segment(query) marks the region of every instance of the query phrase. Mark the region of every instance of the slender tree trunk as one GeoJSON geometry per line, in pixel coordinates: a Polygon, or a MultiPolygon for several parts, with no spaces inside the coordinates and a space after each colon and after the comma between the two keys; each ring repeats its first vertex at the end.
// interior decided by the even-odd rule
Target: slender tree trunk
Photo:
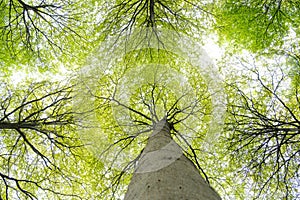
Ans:
{"type": "Polygon", "coordinates": [[[181,149],[173,140],[170,135],[170,131],[169,124],[164,120],[157,123],[151,136],[149,137],[148,142],[142,154],[127,190],[124,200],[221,200],[220,196],[214,191],[202,177],[193,163],[183,154],[181,149]]]}

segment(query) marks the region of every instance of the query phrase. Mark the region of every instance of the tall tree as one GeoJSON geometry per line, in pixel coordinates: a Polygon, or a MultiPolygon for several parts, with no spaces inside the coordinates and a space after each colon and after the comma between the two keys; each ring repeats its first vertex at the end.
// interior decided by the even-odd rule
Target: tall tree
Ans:
{"type": "Polygon", "coordinates": [[[87,191],[90,183],[85,182],[83,177],[77,178],[88,164],[87,160],[91,159],[88,152],[82,148],[83,145],[76,133],[76,123],[74,119],[74,114],[76,114],[72,109],[72,103],[71,99],[73,95],[72,86],[51,82],[42,81],[44,82],[31,82],[27,88],[19,89],[15,86],[3,83],[1,84],[0,125],[0,138],[1,144],[0,163],[0,199],[55,199],[88,199],[89,195],[84,192],[83,186],[85,186],[87,191]]]}
{"type": "Polygon", "coordinates": [[[142,153],[135,170],[124,199],[137,200],[148,198],[149,199],[198,199],[200,200],[221,199],[219,195],[214,191],[202,177],[196,167],[182,152],[181,148],[173,140],[170,133],[170,129],[172,129],[172,125],[166,120],[167,116],[155,124],[154,123],[153,133],[149,136],[147,144],[142,153]]]}
{"type": "Polygon", "coordinates": [[[292,78],[290,74],[294,74],[295,62],[293,62],[292,70],[282,68],[282,64],[277,57],[265,62],[267,68],[258,68],[255,62],[251,63],[245,61],[241,61],[241,67],[244,67],[244,73],[249,73],[249,79],[245,81],[245,77],[241,78],[236,77],[234,83],[228,84],[230,89],[228,106],[228,121],[226,121],[226,130],[231,132],[227,138],[229,150],[237,162],[244,161],[240,166],[240,172],[246,177],[246,180],[252,180],[250,185],[255,193],[256,198],[269,198],[268,196],[288,199],[299,198],[298,184],[299,170],[299,130],[299,104],[299,80],[291,82],[292,78]],[[245,86],[245,84],[252,85],[252,88],[245,86]],[[234,98],[230,94],[235,94],[234,98]]]}
{"type": "MultiPolygon", "coordinates": [[[[222,110],[218,104],[222,93],[222,86],[218,85],[220,80],[212,81],[218,75],[211,73],[214,69],[210,61],[200,47],[193,43],[192,48],[187,44],[191,41],[184,37],[179,37],[177,33],[165,32],[159,32],[159,38],[154,33],[150,39],[144,40],[144,35],[139,31],[129,40],[125,40],[112,51],[110,47],[114,44],[115,39],[107,42],[108,52],[102,47],[103,54],[96,54],[87,67],[82,70],[79,99],[77,103],[80,109],[89,108],[95,106],[99,108],[94,115],[89,118],[79,119],[85,122],[99,124],[100,130],[94,134],[87,132],[82,137],[89,143],[94,145],[93,151],[101,154],[101,160],[107,160],[108,166],[103,173],[111,179],[108,183],[107,190],[103,191],[103,195],[112,196],[116,198],[123,195],[131,175],[128,170],[132,171],[136,163],[140,163],[144,154],[140,152],[145,150],[146,140],[150,141],[148,133],[153,131],[156,123],[165,118],[172,128],[171,132],[172,136],[178,143],[190,161],[183,155],[184,163],[191,163],[190,168],[196,177],[195,187],[200,187],[196,182],[203,186],[208,188],[209,176],[205,174],[206,169],[204,157],[199,157],[199,152],[204,152],[212,138],[217,139],[215,133],[219,118],[214,115],[222,116],[222,110]],[[177,54],[167,51],[170,49],[183,53],[177,54]],[[164,44],[163,48],[158,50],[158,44],[164,44]],[[183,44],[180,48],[173,41],[183,44]],[[193,66],[193,62],[201,67],[193,66]],[[189,63],[183,58],[190,59],[189,63]],[[123,50],[124,44],[127,51],[123,50]]],[[[170,180],[171,174],[167,174],[166,180],[170,180]]],[[[132,185],[137,185],[133,177],[132,185]]],[[[169,192],[170,197],[175,194],[169,192]]],[[[182,177],[184,181],[188,177],[182,177]]]]}
{"type": "MultiPolygon", "coordinates": [[[[165,117],[170,127],[171,138],[181,147],[186,158],[191,160],[205,181],[215,188],[224,199],[250,199],[255,198],[276,199],[281,198],[294,199],[299,197],[299,184],[297,179],[299,172],[298,149],[299,65],[295,65],[289,72],[289,64],[299,62],[298,38],[299,6],[298,1],[217,1],[213,2],[156,0],[124,1],[33,1],[5,0],[0,2],[0,29],[3,33],[0,42],[1,110],[1,142],[0,167],[1,173],[0,198],[35,198],[56,199],[62,198],[95,199],[117,199],[124,196],[134,168],[144,158],[148,135],[159,121],[165,117]],[[220,127],[225,104],[221,105],[225,100],[218,71],[211,67],[209,59],[194,42],[216,31],[234,55],[244,49],[268,54],[260,54],[261,59],[254,65],[247,66],[248,69],[260,69],[251,74],[238,69],[252,58],[246,57],[235,63],[218,63],[218,68],[226,75],[228,103],[225,131],[220,127]],[[86,67],[82,70],[84,85],[60,85],[53,81],[31,82],[21,80],[22,73],[30,71],[29,77],[37,70],[46,74],[62,74],[67,78],[65,67],[73,69],[81,67],[86,54],[92,52],[86,67]],[[268,68],[283,54],[292,56],[296,62],[291,62],[288,57],[276,67],[268,68]],[[11,81],[23,82],[15,88],[11,81]],[[97,44],[101,44],[97,51],[92,51],[97,44]],[[76,97],[73,105],[70,97],[76,97]],[[173,30],[177,34],[168,34],[173,30]],[[267,63],[261,62],[273,58],[267,63]],[[284,73],[280,77],[280,68],[284,73]]],[[[194,177],[200,177],[197,171],[194,177]]]]}

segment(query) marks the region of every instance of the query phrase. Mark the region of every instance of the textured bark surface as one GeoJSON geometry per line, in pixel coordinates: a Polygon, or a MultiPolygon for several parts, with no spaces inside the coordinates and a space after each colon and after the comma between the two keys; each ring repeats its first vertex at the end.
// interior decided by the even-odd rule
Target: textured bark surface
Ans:
{"type": "Polygon", "coordinates": [[[182,153],[181,149],[171,138],[168,124],[162,120],[156,126],[151,136],[149,137],[147,145],[144,150],[128,187],[124,200],[221,200],[220,196],[209,186],[199,173],[199,172],[192,162],[182,153]]]}

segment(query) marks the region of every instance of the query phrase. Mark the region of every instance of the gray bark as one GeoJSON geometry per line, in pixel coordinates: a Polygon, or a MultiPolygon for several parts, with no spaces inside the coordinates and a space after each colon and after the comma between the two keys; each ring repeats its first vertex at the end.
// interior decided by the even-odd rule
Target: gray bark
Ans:
{"type": "Polygon", "coordinates": [[[181,149],[173,140],[170,135],[170,131],[168,123],[164,120],[157,123],[151,136],[149,137],[148,142],[139,160],[125,196],[124,200],[221,200],[220,196],[209,185],[200,174],[198,170],[192,162],[183,154],[181,149]]]}

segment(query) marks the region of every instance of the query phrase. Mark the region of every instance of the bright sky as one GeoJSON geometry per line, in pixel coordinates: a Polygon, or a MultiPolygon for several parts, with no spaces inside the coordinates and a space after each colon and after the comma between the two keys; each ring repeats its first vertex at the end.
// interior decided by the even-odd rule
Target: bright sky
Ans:
{"type": "Polygon", "coordinates": [[[216,37],[211,37],[213,38],[209,38],[205,39],[206,43],[203,47],[206,51],[207,53],[214,62],[222,57],[224,53],[224,49],[223,51],[216,43],[217,39],[216,37]]]}

